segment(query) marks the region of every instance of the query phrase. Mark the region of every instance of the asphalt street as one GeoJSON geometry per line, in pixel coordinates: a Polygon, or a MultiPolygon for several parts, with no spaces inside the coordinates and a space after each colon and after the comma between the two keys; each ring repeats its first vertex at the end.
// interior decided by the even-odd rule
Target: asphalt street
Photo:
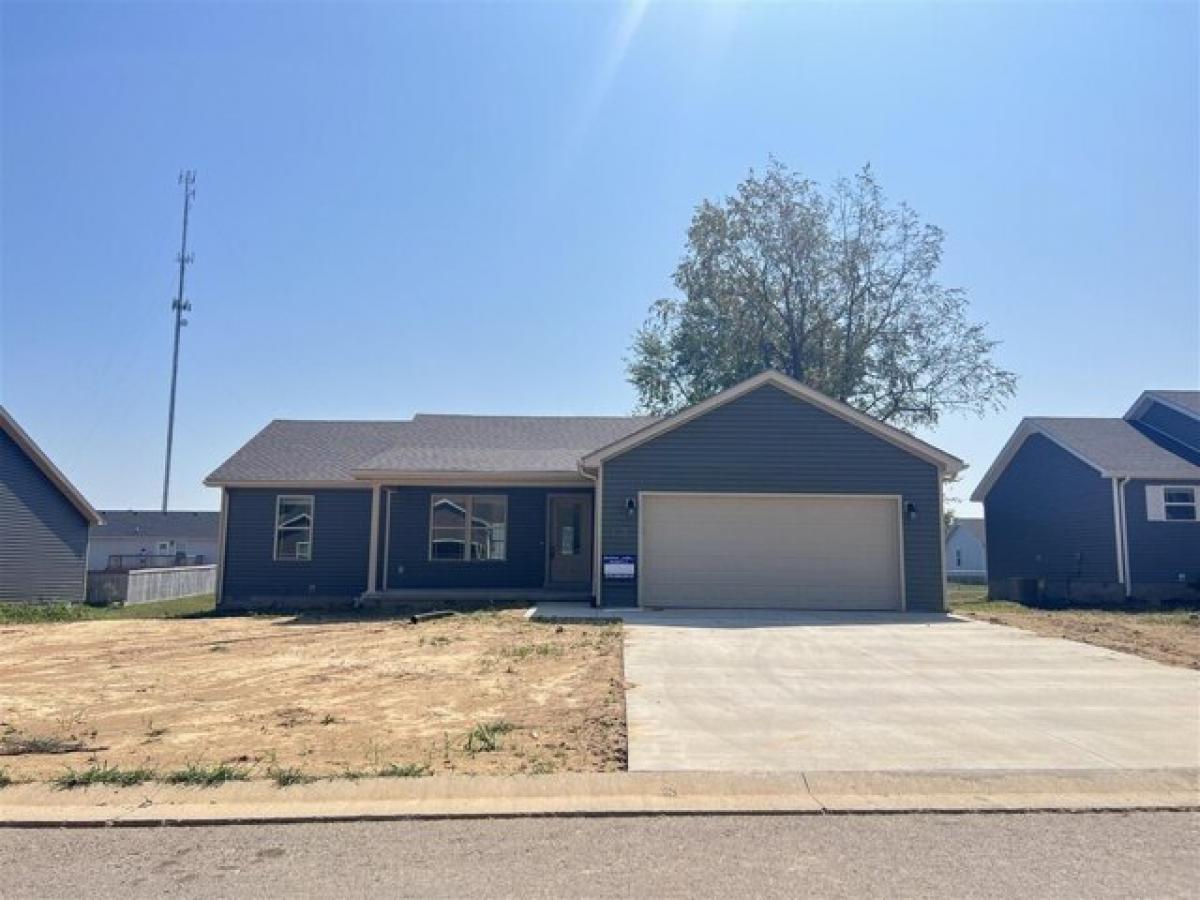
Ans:
{"type": "Polygon", "coordinates": [[[1066,898],[1195,897],[1200,877],[1200,813],[1159,813],[542,818],[170,827],[0,830],[0,894],[9,899],[39,897],[728,897],[845,897],[1066,898]]]}

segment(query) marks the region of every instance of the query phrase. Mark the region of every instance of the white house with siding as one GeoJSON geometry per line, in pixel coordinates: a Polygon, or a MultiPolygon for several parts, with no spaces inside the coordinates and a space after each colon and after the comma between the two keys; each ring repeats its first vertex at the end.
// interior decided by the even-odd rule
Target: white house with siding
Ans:
{"type": "Polygon", "coordinates": [[[947,575],[952,580],[974,581],[985,582],[987,570],[986,555],[986,535],[983,518],[956,518],[946,537],[946,557],[947,575]]]}
{"type": "Polygon", "coordinates": [[[217,564],[219,513],[212,511],[107,510],[102,512],[105,523],[91,527],[87,569],[91,572],[217,564]]]}

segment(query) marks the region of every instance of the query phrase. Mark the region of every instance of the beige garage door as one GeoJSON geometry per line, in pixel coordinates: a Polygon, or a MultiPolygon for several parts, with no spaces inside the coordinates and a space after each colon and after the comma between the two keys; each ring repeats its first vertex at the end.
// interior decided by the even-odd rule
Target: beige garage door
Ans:
{"type": "Polygon", "coordinates": [[[642,606],[782,608],[844,610],[893,610],[901,608],[900,539],[898,504],[895,498],[796,495],[642,494],[641,504],[640,599],[642,606]]]}

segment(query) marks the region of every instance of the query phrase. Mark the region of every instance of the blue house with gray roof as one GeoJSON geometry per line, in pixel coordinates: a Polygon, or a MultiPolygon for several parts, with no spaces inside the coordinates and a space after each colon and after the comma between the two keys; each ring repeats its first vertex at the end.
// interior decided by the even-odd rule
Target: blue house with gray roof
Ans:
{"type": "Polygon", "coordinates": [[[224,609],[330,607],[383,598],[528,600],[589,599],[600,605],[763,607],[869,610],[942,610],[944,603],[942,483],[963,468],[959,459],[776,372],[766,372],[668,418],[418,415],[404,422],[273,421],[205,480],[221,490],[219,606],[224,609]]]}
{"type": "Polygon", "coordinates": [[[5,409],[0,406],[0,602],[82,602],[85,595],[85,577],[90,527],[102,523],[101,516],[5,409]]]}
{"type": "Polygon", "coordinates": [[[994,599],[1034,599],[1095,601],[1200,599],[1200,391],[1145,391],[1122,418],[1025,418],[971,496],[985,507],[989,594],[994,599]]]}

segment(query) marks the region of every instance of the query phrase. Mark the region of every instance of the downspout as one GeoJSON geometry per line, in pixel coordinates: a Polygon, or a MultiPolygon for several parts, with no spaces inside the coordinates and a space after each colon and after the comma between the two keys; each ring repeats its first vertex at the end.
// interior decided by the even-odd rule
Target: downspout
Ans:
{"type": "Polygon", "coordinates": [[[378,568],[378,545],[380,520],[379,519],[382,484],[376,482],[372,487],[372,496],[370,522],[371,528],[369,540],[368,567],[368,575],[366,585],[366,594],[375,594],[377,590],[378,568]]]}
{"type": "Polygon", "coordinates": [[[1111,476],[1114,525],[1115,557],[1116,561],[1118,582],[1122,585],[1123,593],[1126,598],[1131,595],[1131,584],[1129,575],[1127,538],[1126,531],[1124,486],[1128,479],[1115,476],[1111,476]]]}
{"type": "Polygon", "coordinates": [[[598,608],[602,605],[601,590],[602,583],[600,550],[602,537],[602,464],[597,470],[597,475],[590,474],[579,461],[577,468],[578,473],[593,482],[594,487],[593,496],[593,534],[592,538],[593,572],[592,578],[593,600],[593,606],[598,608]]]}
{"type": "Polygon", "coordinates": [[[220,497],[220,506],[218,530],[218,554],[215,590],[215,606],[220,609],[223,599],[223,587],[226,564],[227,550],[228,489],[222,485],[220,497]]]}
{"type": "Polygon", "coordinates": [[[1125,587],[1126,598],[1132,598],[1134,587],[1132,575],[1129,548],[1127,514],[1126,491],[1125,489],[1130,479],[1128,477],[1120,478],[1118,490],[1120,511],[1120,525],[1122,552],[1124,561],[1125,587]]]}

